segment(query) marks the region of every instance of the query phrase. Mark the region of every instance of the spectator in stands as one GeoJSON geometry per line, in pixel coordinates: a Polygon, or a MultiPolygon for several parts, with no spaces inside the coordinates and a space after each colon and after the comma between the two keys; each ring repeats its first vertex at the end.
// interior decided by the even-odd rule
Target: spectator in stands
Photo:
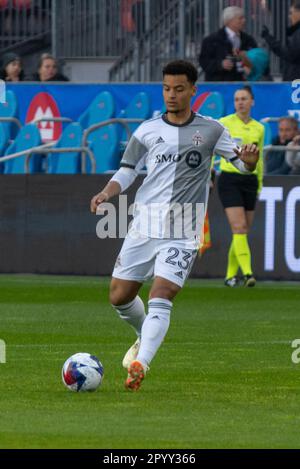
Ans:
{"type": "Polygon", "coordinates": [[[22,68],[21,58],[16,54],[11,52],[4,55],[2,59],[2,67],[0,73],[0,79],[9,82],[18,82],[24,80],[24,72],[22,68]]]}
{"type": "Polygon", "coordinates": [[[131,8],[132,16],[135,26],[135,34],[137,39],[141,38],[145,32],[145,5],[144,0],[135,0],[131,8]]]}
{"type": "Polygon", "coordinates": [[[59,72],[56,58],[50,54],[46,53],[41,56],[38,68],[38,72],[33,75],[32,80],[33,81],[49,82],[50,81],[63,81],[65,82],[70,80],[65,76],[59,72]]]}
{"type": "MultiPolygon", "coordinates": [[[[286,160],[286,151],[279,152],[271,151],[266,154],[265,160],[266,174],[271,175],[285,175],[290,173],[291,169],[291,165],[288,164],[286,160]]],[[[273,140],[272,145],[287,145],[292,142],[294,138],[298,133],[298,122],[295,118],[291,117],[284,117],[280,119],[278,127],[279,133],[277,137],[273,140]]]]}
{"type": "MultiPolygon", "coordinates": [[[[291,169],[290,174],[293,175],[300,175],[300,152],[295,152],[287,151],[286,154],[286,162],[291,169]]],[[[293,141],[288,144],[287,147],[292,146],[300,146],[300,136],[298,133],[298,135],[294,137],[293,141]]]]}
{"type": "Polygon", "coordinates": [[[205,81],[241,81],[245,80],[244,65],[251,69],[252,65],[246,56],[246,51],[258,47],[255,39],[243,32],[245,24],[245,15],[243,9],[232,6],[224,9],[223,16],[223,21],[224,27],[215,33],[211,34],[203,40],[201,52],[199,58],[200,67],[205,71],[205,81]]]}
{"type": "Polygon", "coordinates": [[[295,0],[290,9],[290,17],[291,27],[287,31],[288,42],[286,46],[283,45],[271,35],[267,26],[264,26],[261,35],[266,41],[272,51],[284,61],[283,70],[283,81],[291,81],[300,78],[300,0],[295,0]]]}

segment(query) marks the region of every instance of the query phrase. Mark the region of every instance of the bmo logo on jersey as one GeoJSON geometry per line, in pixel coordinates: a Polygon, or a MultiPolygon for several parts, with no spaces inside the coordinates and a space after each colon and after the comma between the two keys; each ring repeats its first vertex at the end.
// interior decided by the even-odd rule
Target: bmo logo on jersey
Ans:
{"type": "Polygon", "coordinates": [[[197,151],[192,151],[188,153],[186,157],[186,162],[188,166],[192,169],[196,169],[197,168],[201,165],[202,159],[202,154],[197,151]]]}
{"type": "MultiPolygon", "coordinates": [[[[190,151],[186,156],[186,163],[191,169],[195,169],[197,168],[201,165],[202,161],[202,156],[200,152],[196,151],[190,151]]],[[[163,154],[160,154],[156,155],[155,163],[157,164],[166,163],[179,163],[182,159],[183,158],[181,154],[171,154],[167,155],[163,154]]]]}
{"type": "Polygon", "coordinates": [[[182,157],[180,154],[171,154],[167,155],[163,154],[157,154],[156,157],[155,163],[157,164],[162,163],[176,163],[180,161],[181,161],[182,157]]]}

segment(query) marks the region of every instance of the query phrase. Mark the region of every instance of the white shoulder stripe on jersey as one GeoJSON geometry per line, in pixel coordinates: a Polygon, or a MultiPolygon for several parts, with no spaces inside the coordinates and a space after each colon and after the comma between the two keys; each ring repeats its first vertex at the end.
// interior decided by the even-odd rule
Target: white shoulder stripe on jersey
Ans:
{"type": "Polygon", "coordinates": [[[218,121],[218,120],[211,117],[202,115],[198,113],[195,113],[195,116],[202,119],[209,121],[211,121],[215,123],[224,128],[225,128],[223,124],[218,121]]]}
{"type": "Polygon", "coordinates": [[[151,123],[154,121],[161,119],[163,114],[161,114],[159,115],[154,117],[150,119],[148,119],[141,123],[141,125],[151,123]]]}

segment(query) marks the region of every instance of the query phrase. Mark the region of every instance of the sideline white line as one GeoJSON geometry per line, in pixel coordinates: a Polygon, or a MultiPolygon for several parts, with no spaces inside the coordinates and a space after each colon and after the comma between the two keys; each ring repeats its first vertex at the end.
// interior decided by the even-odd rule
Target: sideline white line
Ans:
{"type": "MultiPolygon", "coordinates": [[[[93,343],[83,343],[77,342],[79,343],[47,344],[17,344],[7,345],[10,349],[15,348],[52,348],[54,349],[58,347],[100,347],[102,348],[111,347],[111,344],[101,344],[101,342],[93,343]]],[[[198,345],[206,345],[215,346],[216,342],[219,345],[239,346],[248,345],[291,345],[292,339],[290,340],[266,341],[239,341],[235,342],[231,341],[225,342],[221,342],[217,340],[214,342],[202,342],[197,341],[198,345]]],[[[172,344],[168,343],[168,349],[174,345],[194,345],[196,342],[173,342],[172,344]]],[[[128,344],[127,340],[126,342],[119,342],[118,345],[123,346],[124,344],[128,344]]]]}

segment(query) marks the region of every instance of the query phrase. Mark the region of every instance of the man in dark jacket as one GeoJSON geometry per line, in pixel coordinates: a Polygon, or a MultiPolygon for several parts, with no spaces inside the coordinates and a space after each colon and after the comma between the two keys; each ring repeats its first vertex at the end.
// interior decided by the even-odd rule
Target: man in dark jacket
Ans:
{"type": "Polygon", "coordinates": [[[300,78],[300,0],[295,0],[290,10],[290,17],[291,27],[287,31],[287,44],[285,47],[270,34],[268,28],[264,25],[262,32],[262,36],[266,41],[272,51],[284,61],[283,68],[283,81],[292,81],[300,78]]]}
{"type": "Polygon", "coordinates": [[[245,81],[243,65],[251,66],[246,56],[245,51],[256,48],[257,44],[254,38],[243,32],[245,24],[245,15],[243,10],[238,7],[227,7],[223,13],[223,21],[224,27],[218,31],[204,38],[201,51],[199,58],[200,67],[205,71],[205,81],[245,81]]]}
{"type": "MultiPolygon", "coordinates": [[[[287,146],[298,134],[298,122],[294,117],[288,116],[290,117],[283,117],[279,120],[278,129],[278,136],[273,139],[272,145],[282,145],[287,146]]],[[[286,152],[284,151],[281,152],[271,151],[266,154],[265,159],[265,168],[266,174],[271,175],[285,175],[290,173],[291,167],[287,164],[286,159],[286,152]]]]}

